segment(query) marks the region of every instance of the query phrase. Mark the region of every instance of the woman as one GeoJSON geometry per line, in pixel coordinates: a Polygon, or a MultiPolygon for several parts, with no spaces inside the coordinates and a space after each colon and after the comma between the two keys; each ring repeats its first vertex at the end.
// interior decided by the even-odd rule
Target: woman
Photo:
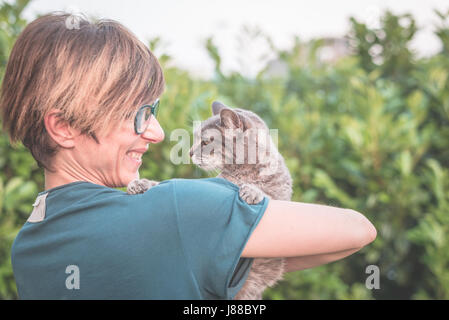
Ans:
{"type": "Polygon", "coordinates": [[[139,176],[142,155],[148,151],[150,145],[164,140],[164,133],[156,118],[148,112],[154,108],[140,106],[156,104],[164,89],[163,73],[157,59],[133,34],[120,24],[111,20],[101,20],[94,23],[80,17],[75,20],[67,14],[54,13],[40,17],[28,25],[18,38],[10,55],[2,86],[0,105],[4,127],[13,142],[22,141],[45,172],[45,190],[39,193],[30,217],[18,234],[12,248],[12,264],[20,298],[27,299],[232,299],[244,283],[254,257],[287,257],[287,272],[309,268],[340,259],[357,251],[375,239],[377,231],[364,216],[353,210],[296,202],[265,200],[255,205],[249,205],[239,198],[237,186],[220,178],[198,179],[172,179],[164,181],[143,194],[129,195],[114,188],[123,187],[139,176]],[[145,111],[149,121],[140,121],[145,111]]]}

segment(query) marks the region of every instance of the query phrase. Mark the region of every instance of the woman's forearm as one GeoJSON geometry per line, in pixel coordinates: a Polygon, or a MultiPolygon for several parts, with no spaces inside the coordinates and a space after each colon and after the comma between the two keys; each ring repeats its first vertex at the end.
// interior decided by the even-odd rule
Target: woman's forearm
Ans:
{"type": "Polygon", "coordinates": [[[334,261],[339,260],[352,254],[360,250],[362,248],[356,248],[335,252],[323,254],[305,256],[293,257],[286,258],[286,272],[291,272],[310,268],[329,263],[334,261]]]}

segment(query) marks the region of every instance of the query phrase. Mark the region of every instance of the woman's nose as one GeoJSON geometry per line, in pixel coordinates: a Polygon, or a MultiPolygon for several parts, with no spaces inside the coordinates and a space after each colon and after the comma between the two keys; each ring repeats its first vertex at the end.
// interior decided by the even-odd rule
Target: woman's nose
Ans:
{"type": "Polygon", "coordinates": [[[150,141],[152,143],[158,143],[164,140],[165,135],[163,130],[156,118],[155,119],[152,115],[152,118],[147,130],[142,133],[141,136],[143,138],[150,141]]]}

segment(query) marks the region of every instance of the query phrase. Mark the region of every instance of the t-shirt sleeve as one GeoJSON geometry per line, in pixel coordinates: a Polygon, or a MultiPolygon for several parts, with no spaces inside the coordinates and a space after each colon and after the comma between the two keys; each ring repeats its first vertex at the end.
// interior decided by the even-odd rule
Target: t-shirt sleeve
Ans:
{"type": "Polygon", "coordinates": [[[242,286],[247,276],[253,260],[252,258],[239,258],[250,236],[265,212],[269,199],[265,197],[259,204],[250,205],[240,198],[238,186],[222,178],[208,178],[206,179],[175,179],[175,200],[177,207],[177,219],[180,237],[187,261],[204,296],[213,299],[232,299],[242,286]]]}

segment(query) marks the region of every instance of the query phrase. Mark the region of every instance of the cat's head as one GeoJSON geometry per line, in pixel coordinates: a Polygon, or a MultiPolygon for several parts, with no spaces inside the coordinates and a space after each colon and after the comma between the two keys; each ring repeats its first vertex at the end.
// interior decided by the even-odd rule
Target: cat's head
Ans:
{"type": "Polygon", "coordinates": [[[194,164],[207,171],[220,171],[233,170],[231,171],[253,169],[262,163],[266,165],[267,159],[270,155],[277,156],[277,152],[269,135],[269,130],[264,121],[257,115],[251,111],[238,108],[231,108],[217,101],[212,104],[212,116],[201,123],[201,126],[194,129],[194,143],[190,151],[190,155],[194,164]],[[266,150],[272,150],[267,152],[261,156],[266,150]]]}

